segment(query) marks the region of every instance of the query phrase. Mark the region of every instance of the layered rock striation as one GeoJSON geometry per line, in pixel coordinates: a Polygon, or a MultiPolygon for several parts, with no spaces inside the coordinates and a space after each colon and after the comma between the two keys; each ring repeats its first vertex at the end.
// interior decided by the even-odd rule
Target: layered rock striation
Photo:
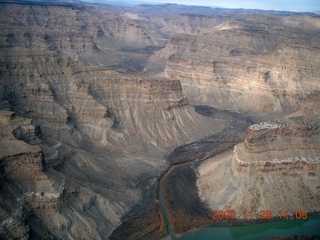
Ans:
{"type": "Polygon", "coordinates": [[[0,215],[0,237],[9,238],[29,239],[30,229],[26,222],[31,213],[40,214],[53,214],[59,211],[64,189],[64,179],[60,187],[54,187],[60,181],[49,176],[44,172],[45,166],[43,153],[39,145],[35,145],[34,139],[38,139],[37,142],[41,143],[35,134],[34,127],[31,123],[31,119],[26,119],[16,116],[15,112],[5,111],[0,111],[0,123],[1,121],[0,133],[1,137],[0,144],[1,153],[0,158],[0,178],[2,189],[1,188],[0,215]],[[34,145],[29,145],[27,142],[31,139],[34,145]]]}
{"type": "MultiPolygon", "coordinates": [[[[165,45],[166,38],[159,29],[159,25],[131,14],[109,14],[93,7],[70,4],[7,4],[3,3],[0,10],[1,44],[0,71],[0,109],[12,110],[17,116],[13,119],[27,118],[28,122],[15,125],[8,136],[18,138],[9,143],[1,142],[0,147],[19,145],[23,150],[23,158],[16,153],[3,155],[7,163],[20,163],[3,165],[3,180],[10,190],[10,168],[16,173],[11,179],[18,192],[0,193],[9,202],[16,203],[16,198],[24,199],[32,213],[20,222],[28,221],[29,233],[42,236],[43,230],[49,231],[49,236],[63,239],[106,238],[121,221],[122,217],[144,200],[147,207],[156,183],[155,179],[167,165],[164,155],[173,147],[208,136],[219,131],[226,126],[222,120],[212,120],[196,113],[183,93],[180,81],[157,76],[119,73],[122,72],[137,72],[154,51],[165,45]],[[42,222],[35,225],[32,220],[42,222]],[[29,148],[31,153],[24,150],[29,148]]],[[[4,218],[13,215],[11,210],[4,218]]],[[[16,205],[8,209],[17,209],[16,205]]]]}
{"type": "Polygon", "coordinates": [[[248,128],[244,143],[236,145],[233,151],[208,161],[199,168],[198,183],[198,190],[202,199],[210,205],[211,209],[221,210],[228,209],[234,209],[241,214],[243,210],[252,210],[254,219],[260,219],[260,211],[270,210],[275,218],[280,218],[279,211],[289,210],[290,216],[295,216],[296,211],[306,210],[308,212],[319,212],[320,170],[319,127],[319,115],[307,117],[294,117],[252,125],[248,128]]]}
{"type": "Polygon", "coordinates": [[[277,121],[276,120],[253,125],[247,129],[246,137],[244,142],[244,146],[247,152],[252,153],[256,153],[273,150],[302,149],[315,149],[319,148],[318,144],[320,132],[318,119],[316,116],[314,119],[311,117],[307,118],[299,116],[301,117],[292,117],[277,121]]]}
{"type": "MultiPolygon", "coordinates": [[[[198,8],[185,15],[186,8],[174,5],[156,6],[140,6],[133,9],[90,4],[56,3],[2,2],[0,10],[0,110],[10,110],[0,114],[1,184],[0,199],[1,235],[25,238],[29,235],[44,239],[50,238],[73,239],[106,238],[125,219],[135,216],[145,216],[154,211],[141,215],[139,209],[151,209],[159,174],[168,166],[164,156],[174,147],[207,137],[224,129],[228,125],[223,117],[214,119],[197,114],[189,103],[209,103],[218,107],[247,111],[270,112],[294,111],[300,108],[309,113],[318,111],[318,53],[319,43],[318,18],[277,14],[262,14],[216,10],[209,8],[198,8]]],[[[232,161],[217,164],[218,173],[202,185],[202,198],[218,197],[212,200],[212,206],[252,208],[282,206],[273,195],[278,193],[273,186],[298,199],[292,208],[303,206],[313,212],[319,201],[318,168],[308,169],[309,165],[301,161],[317,157],[318,146],[310,147],[313,141],[318,141],[317,135],[302,135],[309,130],[296,119],[286,121],[291,127],[280,127],[276,131],[249,129],[245,144],[236,146],[235,152],[242,162],[232,168],[232,161]],[[250,156],[255,156],[265,165],[252,164],[248,167],[240,164],[249,162],[250,156]],[[295,150],[285,147],[291,144],[299,147],[300,155],[286,155],[295,150]],[[286,163],[296,156],[300,157],[297,167],[286,163]],[[286,164],[279,164],[271,159],[281,159],[286,164]],[[288,186],[298,189],[296,193],[291,193],[288,186]],[[270,159],[272,167],[266,167],[266,159],[270,159]],[[289,137],[294,132],[300,137],[289,137]],[[293,168],[279,168],[287,165],[293,168]]],[[[152,225],[152,231],[158,227],[162,236],[165,232],[162,223],[152,225]]],[[[311,128],[317,133],[317,125],[310,123],[311,128]]],[[[156,212],[160,211],[156,202],[156,212]]]]}
{"type": "Polygon", "coordinates": [[[319,52],[318,35],[319,17],[297,16],[284,17],[276,15],[271,18],[256,15],[256,24],[252,24],[253,15],[244,21],[241,15],[232,15],[230,22],[224,22],[213,27],[208,31],[197,34],[182,34],[171,37],[166,47],[160,51],[168,56],[165,69],[165,76],[181,80],[184,91],[192,101],[205,104],[210,104],[240,111],[262,112],[291,112],[306,108],[316,111],[319,107],[319,87],[317,83],[319,76],[319,62],[317,56],[319,52]],[[307,21],[311,24],[302,29],[301,25],[305,26],[307,21]],[[239,18],[238,21],[233,21],[232,17],[239,18]],[[250,100],[254,98],[254,103],[250,100]]]}
{"type": "Polygon", "coordinates": [[[47,4],[40,6],[40,4],[10,4],[1,3],[1,13],[2,30],[1,37],[4,40],[1,45],[1,49],[5,52],[20,48],[33,49],[41,52],[44,48],[59,54],[63,54],[77,61],[78,60],[87,65],[104,67],[111,66],[123,71],[138,71],[141,67],[141,65],[154,49],[164,46],[166,41],[161,32],[157,30],[156,24],[145,19],[133,19],[131,15],[111,13],[103,10],[105,7],[100,7],[95,5],[75,4],[62,3],[57,5],[51,4],[47,4]]]}
{"type": "MultiPolygon", "coordinates": [[[[18,64],[7,66],[2,78],[11,79],[5,87],[5,97],[15,112],[22,116],[31,117],[36,125],[40,126],[43,137],[54,137],[72,144],[80,144],[83,139],[88,138],[104,145],[117,143],[124,134],[138,136],[142,134],[147,134],[150,142],[159,135],[163,135],[163,139],[168,139],[182,142],[183,138],[192,136],[191,132],[174,130],[178,125],[191,124],[181,114],[197,119],[201,122],[209,122],[204,117],[198,116],[188,104],[187,100],[182,93],[180,81],[142,76],[121,74],[109,69],[89,69],[77,62],[73,62],[71,59],[49,54],[48,56],[36,55],[30,56],[26,55],[14,56],[4,59],[2,66],[5,66],[5,62],[18,62],[18,64]],[[150,131],[140,125],[140,120],[154,122],[154,131],[150,131]],[[165,123],[166,127],[161,127],[165,123]]],[[[204,124],[200,124],[207,129],[201,133],[210,131],[210,127],[204,124]]],[[[169,140],[167,140],[161,144],[170,145],[169,140]]]]}
{"type": "Polygon", "coordinates": [[[319,144],[320,139],[319,120],[318,116],[306,118],[307,117],[293,117],[276,121],[271,121],[253,125],[248,127],[244,143],[237,145],[234,149],[234,154],[233,164],[235,171],[239,173],[244,172],[249,173],[252,171],[262,171],[269,172],[276,171],[288,174],[292,170],[299,170],[302,172],[307,172],[312,175],[319,171],[320,167],[319,144]]]}

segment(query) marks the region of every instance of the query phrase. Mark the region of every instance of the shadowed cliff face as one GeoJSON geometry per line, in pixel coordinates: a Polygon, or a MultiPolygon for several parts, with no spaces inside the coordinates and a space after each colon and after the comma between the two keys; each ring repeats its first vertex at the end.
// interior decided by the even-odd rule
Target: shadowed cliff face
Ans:
{"type": "MultiPolygon", "coordinates": [[[[7,65],[6,70],[8,83],[4,90],[6,99],[18,114],[32,118],[35,124],[40,124],[43,136],[58,138],[73,145],[85,145],[87,140],[93,141],[98,145],[125,148],[127,152],[130,147],[125,147],[130,139],[140,139],[138,144],[142,146],[153,145],[161,150],[165,146],[171,146],[173,142],[182,142],[192,135],[200,137],[207,131],[211,132],[208,125],[205,131],[194,135],[193,131],[181,130],[186,127],[190,129],[192,124],[185,122],[186,117],[194,119],[195,118],[207,124],[208,120],[196,114],[182,94],[181,86],[179,81],[156,79],[132,75],[123,75],[111,70],[99,70],[89,69],[79,63],[57,55],[40,56],[36,55],[21,55],[2,59],[3,67],[8,63],[16,62],[14,65],[7,65]],[[162,140],[157,137],[162,135],[162,140]]],[[[132,151],[136,151],[133,146],[132,151]]]]}
{"type": "MultiPolygon", "coordinates": [[[[31,235],[44,238],[51,236],[67,239],[74,238],[106,238],[119,223],[120,218],[143,199],[147,201],[154,187],[154,179],[167,165],[163,155],[170,149],[187,142],[202,138],[221,130],[224,126],[223,121],[209,119],[197,114],[184,95],[179,81],[150,76],[123,74],[109,68],[100,67],[120,63],[119,68],[126,69],[125,58],[148,56],[159,43],[155,40],[158,33],[152,30],[153,40],[147,34],[146,26],[150,27],[148,22],[142,21],[138,23],[130,18],[101,13],[91,8],[81,8],[17,5],[1,5],[1,52],[0,63],[1,109],[9,109],[21,117],[29,118],[31,125],[27,127],[15,121],[14,136],[30,143],[28,136],[38,129],[42,141],[33,141],[34,146],[18,142],[22,146],[39,149],[35,154],[24,151],[22,156],[6,153],[1,158],[2,174],[3,196],[24,196],[33,200],[19,203],[15,198],[10,198],[13,204],[28,209],[21,212],[22,216],[12,225],[7,225],[17,207],[12,206],[1,220],[7,230],[1,233],[3,237],[11,234],[15,237],[31,235]],[[15,171],[20,180],[8,177],[7,171],[15,171]],[[43,167],[43,171],[37,175],[38,163],[43,167]],[[59,186],[63,182],[63,189],[60,193],[59,186]],[[41,219],[42,223],[37,225],[37,219],[41,219]],[[34,171],[23,171],[30,168],[34,171]],[[138,52],[130,53],[133,49],[138,52]],[[9,190],[14,187],[16,191],[9,190]]],[[[0,126],[3,131],[7,128],[4,124],[0,126]]]]}
{"type": "Polygon", "coordinates": [[[188,103],[209,104],[224,108],[255,112],[269,112],[289,112],[301,109],[317,112],[319,104],[318,83],[319,74],[318,45],[319,31],[318,18],[303,16],[287,16],[267,14],[240,13],[202,8],[186,13],[183,7],[171,6],[169,12],[146,6],[131,9],[93,5],[59,4],[2,4],[0,8],[0,91],[1,142],[0,177],[1,181],[0,218],[2,229],[0,235],[25,238],[29,235],[46,239],[53,237],[65,239],[103,239],[109,236],[115,227],[138,211],[135,207],[140,203],[149,207],[156,184],[157,177],[168,165],[165,156],[173,148],[215,134],[228,126],[228,120],[223,117],[213,119],[198,114],[188,103]]]}
{"type": "MultiPolygon", "coordinates": [[[[4,68],[2,76],[5,100],[18,115],[32,118],[32,123],[41,129],[41,137],[43,141],[40,146],[43,150],[45,164],[53,178],[64,179],[69,187],[65,192],[57,214],[42,217],[44,228],[49,230],[53,235],[65,238],[90,236],[107,236],[119,221],[120,217],[150,193],[146,191],[152,184],[152,180],[166,165],[163,155],[168,149],[188,141],[210,135],[224,127],[223,121],[213,121],[197,114],[182,94],[180,81],[148,78],[134,75],[124,75],[108,69],[104,70],[89,69],[79,63],[67,58],[49,53],[45,56],[32,53],[2,58],[4,68]],[[96,227],[101,218],[105,224],[100,228],[96,227]],[[83,222],[89,225],[91,230],[82,226],[83,222]],[[50,171],[52,167],[59,169],[59,171],[50,171]],[[85,232],[76,229],[82,227],[85,232]],[[65,228],[65,232],[57,231],[65,228]]],[[[30,206],[37,215],[36,204],[30,206]]]]}

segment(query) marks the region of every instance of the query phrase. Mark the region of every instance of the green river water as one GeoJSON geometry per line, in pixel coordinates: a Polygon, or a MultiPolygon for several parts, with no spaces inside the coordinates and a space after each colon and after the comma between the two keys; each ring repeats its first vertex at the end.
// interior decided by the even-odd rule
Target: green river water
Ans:
{"type": "Polygon", "coordinates": [[[198,240],[211,240],[215,239],[222,240],[230,240],[234,239],[241,240],[252,240],[261,239],[269,237],[288,235],[295,234],[308,234],[314,236],[320,236],[320,216],[319,215],[315,216],[310,216],[305,220],[296,220],[298,219],[290,220],[283,220],[275,222],[271,222],[256,224],[252,224],[243,226],[221,227],[207,227],[194,232],[189,233],[178,239],[187,240],[195,239],[198,240]]]}
{"type": "MultiPolygon", "coordinates": [[[[233,240],[231,239],[240,240],[254,240],[263,239],[269,237],[281,236],[297,234],[307,234],[313,236],[320,236],[320,215],[309,215],[307,219],[292,219],[261,223],[255,224],[251,224],[242,226],[220,227],[206,227],[193,232],[188,233],[181,237],[175,236],[170,226],[165,207],[161,197],[161,189],[159,186],[159,196],[160,204],[165,220],[167,229],[170,236],[172,240],[178,239],[185,240],[233,240]]],[[[161,178],[160,184],[161,186],[162,180],[161,178]]]]}
{"type": "MultiPolygon", "coordinates": [[[[186,240],[230,240],[255,240],[262,239],[270,237],[291,235],[302,234],[307,234],[313,236],[320,236],[320,215],[312,215],[310,214],[306,220],[300,219],[274,221],[272,222],[258,223],[241,226],[221,227],[206,227],[193,232],[190,232],[180,237],[175,236],[170,226],[168,218],[166,213],[166,209],[161,197],[161,187],[162,181],[166,174],[160,179],[159,190],[158,188],[160,205],[165,219],[167,229],[170,236],[173,240],[177,239],[186,240]]],[[[188,163],[181,163],[184,164],[190,164],[198,159],[194,159],[189,161],[188,163]]],[[[224,135],[228,136],[233,134],[226,132],[224,135]]],[[[231,136],[230,139],[236,139],[236,136],[231,136]]],[[[214,108],[210,108],[211,110],[215,110],[214,108]]],[[[168,174],[170,167],[167,172],[168,174]]]]}

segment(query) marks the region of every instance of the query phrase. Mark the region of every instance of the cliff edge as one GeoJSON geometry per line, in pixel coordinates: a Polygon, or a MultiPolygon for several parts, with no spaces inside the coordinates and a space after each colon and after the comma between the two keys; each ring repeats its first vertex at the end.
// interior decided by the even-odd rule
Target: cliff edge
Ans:
{"type": "MultiPolygon", "coordinates": [[[[309,212],[319,212],[320,190],[320,153],[319,114],[308,117],[293,117],[252,125],[247,130],[244,142],[236,145],[233,150],[205,162],[198,169],[198,190],[202,200],[208,203],[212,210],[235,210],[240,213],[244,210],[253,212],[254,219],[259,218],[260,211],[270,210],[274,217],[279,217],[279,212],[288,210],[289,215],[294,216],[297,211],[305,210],[309,212]]],[[[242,214],[238,215],[243,218],[242,214]]]]}

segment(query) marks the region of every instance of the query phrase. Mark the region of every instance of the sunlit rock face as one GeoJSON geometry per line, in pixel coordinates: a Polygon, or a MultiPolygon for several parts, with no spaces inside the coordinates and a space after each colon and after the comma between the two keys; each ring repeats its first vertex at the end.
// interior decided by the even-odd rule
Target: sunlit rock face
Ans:
{"type": "Polygon", "coordinates": [[[282,120],[265,122],[258,124],[253,125],[247,129],[246,137],[244,143],[245,151],[255,153],[273,150],[300,149],[315,149],[319,148],[318,143],[320,133],[319,122],[317,117],[303,117],[293,117],[287,118],[282,120]]]}
{"type": "Polygon", "coordinates": [[[234,165],[238,170],[240,172],[248,170],[254,171],[283,171],[287,173],[291,169],[305,170],[311,173],[319,170],[319,143],[320,139],[319,124],[319,116],[316,116],[310,117],[293,117],[276,121],[271,121],[253,125],[248,128],[247,131],[244,143],[237,145],[234,150],[234,165]],[[256,165],[254,170],[249,165],[256,165]]]}
{"type": "Polygon", "coordinates": [[[146,145],[152,141],[154,145],[169,146],[174,142],[181,141],[192,136],[199,137],[207,131],[211,133],[210,126],[202,125],[206,130],[195,135],[187,130],[181,131],[177,129],[185,126],[187,117],[197,119],[201,122],[209,122],[204,117],[198,116],[188,104],[187,99],[183,96],[180,82],[174,80],[158,79],[132,75],[124,75],[108,69],[95,70],[87,68],[79,63],[74,62],[70,59],[54,55],[36,56],[21,55],[2,60],[4,61],[17,62],[14,66],[10,66],[5,69],[9,72],[7,78],[13,80],[5,88],[5,97],[15,111],[21,115],[33,118],[34,122],[41,126],[42,135],[49,137],[57,137],[70,143],[76,139],[81,142],[81,134],[86,135],[91,140],[104,145],[117,144],[120,139],[131,136],[145,135],[144,140],[148,139],[146,145]],[[157,136],[161,136],[164,142],[160,142],[157,136]]]}
{"type": "Polygon", "coordinates": [[[294,215],[298,209],[304,209],[309,212],[313,212],[318,211],[319,205],[320,187],[319,183],[320,175],[320,152],[319,143],[320,139],[319,128],[320,119],[318,115],[310,117],[289,117],[281,120],[265,122],[248,127],[244,143],[235,146],[234,150],[222,156],[208,161],[199,167],[198,190],[202,199],[208,203],[212,209],[234,209],[240,212],[244,209],[252,209],[254,214],[258,214],[262,210],[269,210],[277,216],[280,210],[285,209],[289,211],[290,215],[294,215]]]}
{"type": "Polygon", "coordinates": [[[289,17],[283,17],[275,16],[271,18],[256,16],[258,22],[255,26],[250,18],[245,22],[241,21],[221,24],[202,34],[194,35],[188,34],[173,36],[163,51],[170,51],[165,70],[167,76],[181,80],[184,91],[192,101],[201,102],[243,111],[274,112],[288,112],[306,108],[317,112],[319,108],[319,87],[317,83],[319,76],[319,40],[319,18],[306,16],[293,15],[289,17]]]}

